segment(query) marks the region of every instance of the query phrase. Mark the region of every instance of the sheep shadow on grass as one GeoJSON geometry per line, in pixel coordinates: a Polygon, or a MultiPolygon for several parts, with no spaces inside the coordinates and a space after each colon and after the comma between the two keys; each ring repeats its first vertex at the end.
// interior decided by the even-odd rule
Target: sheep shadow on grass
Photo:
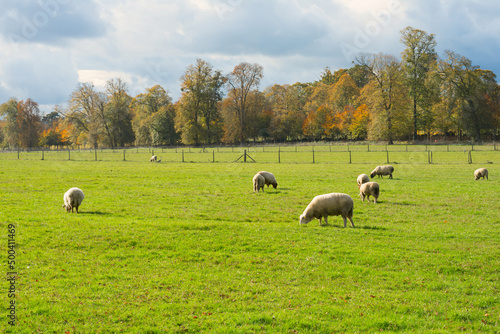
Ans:
{"type": "Polygon", "coordinates": [[[109,215],[112,214],[108,212],[94,211],[81,211],[77,214],[81,214],[96,215],[109,215]]]}

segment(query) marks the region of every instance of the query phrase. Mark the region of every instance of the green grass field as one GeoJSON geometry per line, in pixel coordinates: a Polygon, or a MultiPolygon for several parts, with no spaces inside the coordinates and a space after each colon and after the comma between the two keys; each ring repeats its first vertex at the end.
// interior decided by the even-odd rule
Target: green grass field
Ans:
{"type": "Polygon", "coordinates": [[[482,152],[481,163],[466,164],[467,158],[454,162],[456,152],[442,152],[443,163],[428,164],[426,151],[422,163],[418,152],[408,155],[408,162],[396,161],[394,179],[376,179],[382,189],[378,204],[360,202],[355,178],[361,173],[369,174],[377,164],[385,164],[386,152],[380,152],[379,163],[368,162],[376,153],[357,152],[359,160],[352,163],[321,162],[332,156],[318,157],[318,163],[190,163],[170,162],[154,163],[131,158],[125,161],[104,156],[98,161],[71,160],[53,159],[29,159],[24,156],[0,155],[0,219],[3,270],[7,272],[8,225],[15,224],[16,258],[16,327],[8,325],[8,282],[4,281],[0,299],[3,311],[0,332],[19,333],[357,333],[389,332],[444,333],[466,332],[500,333],[500,250],[499,151],[482,152]],[[354,197],[354,228],[344,228],[341,217],[330,217],[328,226],[319,226],[317,219],[305,226],[299,226],[299,217],[314,195],[342,191],[354,197]],[[64,191],[74,186],[82,188],[86,197],[78,214],[66,213],[62,207],[64,191]],[[252,177],[259,169],[274,172],[279,184],[277,189],[266,188],[264,193],[252,193],[252,177]],[[472,173],[479,167],[488,167],[491,179],[475,181],[472,173]]]}

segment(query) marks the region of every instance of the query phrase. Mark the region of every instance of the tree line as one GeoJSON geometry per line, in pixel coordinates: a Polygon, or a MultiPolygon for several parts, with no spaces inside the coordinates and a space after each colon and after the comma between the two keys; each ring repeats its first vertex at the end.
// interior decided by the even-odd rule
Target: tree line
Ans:
{"type": "Polygon", "coordinates": [[[404,47],[400,58],[389,54],[358,54],[350,68],[333,71],[326,67],[316,82],[274,85],[258,90],[265,71],[259,64],[240,63],[230,73],[224,74],[202,59],[187,67],[181,79],[181,97],[174,103],[166,90],[157,84],[134,97],[129,95],[126,83],[119,78],[108,81],[104,91],[98,91],[92,83],[80,83],[72,93],[65,108],[57,106],[49,114],[42,116],[36,102],[30,99],[21,102],[14,98],[0,105],[0,141],[4,147],[70,146],[79,145],[97,147],[188,145],[204,145],[269,140],[282,142],[304,140],[371,140],[386,141],[390,144],[397,140],[412,142],[437,136],[444,138],[465,139],[479,142],[485,138],[496,140],[500,126],[500,88],[492,71],[481,69],[465,57],[447,50],[443,58],[437,56],[435,35],[410,27],[401,30],[401,42],[404,47]]]}

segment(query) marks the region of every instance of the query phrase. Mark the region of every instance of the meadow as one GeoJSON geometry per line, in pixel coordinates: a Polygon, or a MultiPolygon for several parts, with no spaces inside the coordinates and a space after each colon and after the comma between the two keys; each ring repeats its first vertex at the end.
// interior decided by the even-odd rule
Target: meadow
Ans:
{"type": "MultiPolygon", "coordinates": [[[[92,161],[95,153],[71,153],[71,160],[66,159],[67,152],[47,152],[42,161],[38,153],[0,154],[0,243],[7,245],[8,225],[15,224],[16,260],[16,327],[8,325],[8,282],[2,283],[0,332],[15,333],[355,333],[391,332],[442,333],[468,332],[500,333],[499,286],[500,242],[500,151],[474,151],[474,162],[469,165],[462,149],[434,153],[434,164],[428,164],[428,152],[391,152],[390,161],[395,168],[394,179],[376,179],[382,189],[378,204],[359,200],[356,177],[386,162],[386,152],[355,152],[349,165],[346,151],[316,153],[314,165],[309,152],[294,152],[294,161],[271,162],[265,147],[262,152],[248,152],[258,162],[212,162],[213,151],[196,163],[186,154],[186,162],[169,161],[167,152],[155,153],[162,157],[162,163],[149,163],[149,152],[128,153],[124,162],[122,152],[99,152],[98,161],[92,161]],[[317,219],[304,226],[299,226],[299,217],[314,195],[342,191],[354,198],[354,228],[344,228],[341,217],[330,217],[328,226],[319,226],[317,219]],[[82,188],[86,197],[78,214],[66,213],[62,207],[64,191],[74,186],[82,188]],[[270,170],[277,178],[278,188],[255,194],[252,190],[252,177],[259,170],[270,170]],[[474,181],[473,171],[484,166],[491,172],[489,180],[474,181]]],[[[4,245],[2,266],[7,270],[7,249],[4,245]]],[[[231,161],[242,152],[232,152],[231,161]]]]}

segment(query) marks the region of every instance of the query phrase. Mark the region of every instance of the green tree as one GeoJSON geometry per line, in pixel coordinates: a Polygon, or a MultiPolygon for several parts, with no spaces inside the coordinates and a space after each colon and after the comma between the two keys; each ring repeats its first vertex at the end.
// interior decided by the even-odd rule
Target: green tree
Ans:
{"type": "Polygon", "coordinates": [[[108,139],[110,147],[122,147],[135,141],[135,135],[132,126],[132,114],[130,108],[130,103],[133,99],[128,95],[126,82],[119,78],[117,79],[113,79],[107,82],[106,91],[107,95],[105,108],[103,117],[103,122],[107,127],[108,139]]]}
{"type": "Polygon", "coordinates": [[[175,117],[175,109],[172,103],[172,99],[164,89],[159,84],[147,89],[145,93],[137,95],[131,102],[131,106],[134,117],[132,123],[136,138],[137,145],[173,145],[178,142],[179,136],[175,129],[174,119],[175,117]]]}
{"type": "Polygon", "coordinates": [[[195,65],[190,65],[184,74],[181,78],[181,85],[182,97],[176,105],[176,118],[175,123],[176,129],[180,132],[183,143],[199,145],[200,143],[211,144],[219,141],[221,137],[223,124],[220,112],[217,107],[223,96],[222,88],[225,82],[225,79],[220,71],[214,71],[210,64],[198,58],[195,65]]]}
{"type": "Polygon", "coordinates": [[[19,101],[14,98],[10,98],[7,102],[0,105],[0,115],[4,117],[3,133],[4,137],[4,141],[12,148],[19,147],[19,137],[18,139],[19,130],[17,121],[18,109],[18,105],[19,101]]]}
{"type": "Polygon", "coordinates": [[[20,101],[17,106],[18,113],[17,114],[18,133],[19,143],[20,147],[29,147],[27,148],[36,147],[39,145],[39,140],[42,127],[40,112],[38,106],[36,102],[30,99],[25,101],[20,101]]]}
{"type": "Polygon", "coordinates": [[[488,96],[494,96],[497,86],[495,73],[487,70],[483,70],[476,66],[467,58],[459,55],[451,51],[446,51],[447,58],[440,62],[440,72],[442,76],[452,87],[454,91],[454,95],[461,103],[460,117],[468,133],[477,141],[481,141],[481,131],[487,129],[491,129],[494,122],[494,113],[492,109],[488,107],[488,96]]]}
{"type": "MultiPolygon", "coordinates": [[[[402,66],[405,77],[405,82],[408,88],[408,92],[412,101],[413,119],[413,142],[417,139],[418,122],[419,114],[418,110],[419,106],[425,110],[429,110],[429,100],[425,98],[430,96],[426,82],[426,78],[432,64],[436,61],[437,57],[435,50],[436,42],[433,34],[428,35],[425,31],[419,30],[411,27],[407,27],[401,31],[401,41],[406,47],[402,54],[402,66]]],[[[430,122],[424,122],[423,125],[428,125],[430,122]]]]}

